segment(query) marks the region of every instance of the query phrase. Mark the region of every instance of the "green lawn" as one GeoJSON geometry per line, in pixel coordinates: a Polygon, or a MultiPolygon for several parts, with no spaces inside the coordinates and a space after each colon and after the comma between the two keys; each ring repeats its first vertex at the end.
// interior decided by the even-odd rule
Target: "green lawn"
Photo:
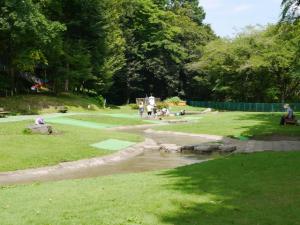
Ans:
{"type": "Polygon", "coordinates": [[[14,224],[23,225],[40,224],[63,225],[67,224],[86,225],[135,225],[139,224],[146,225],[249,225],[257,224],[266,225],[295,225],[300,224],[300,152],[291,152],[287,153],[258,153],[249,155],[243,154],[166,171],[112,176],[98,178],[47,183],[39,183],[30,185],[6,187],[0,188],[0,211],[1,225],[9,225],[14,224]]]}
{"type": "Polygon", "coordinates": [[[275,134],[289,136],[300,136],[300,126],[279,126],[279,121],[282,114],[276,113],[277,114],[267,113],[259,113],[237,112],[220,112],[216,113],[204,114],[202,119],[199,119],[196,123],[190,124],[181,124],[161,127],[157,129],[163,130],[178,131],[182,132],[210,134],[226,136],[237,136],[241,135],[246,136],[256,136],[273,135],[275,134]]]}
{"type": "Polygon", "coordinates": [[[142,137],[136,135],[116,132],[112,132],[104,130],[98,130],[86,128],[61,125],[56,124],[53,126],[59,133],[52,135],[24,134],[21,132],[32,122],[28,121],[22,121],[24,122],[4,123],[0,123],[0,141],[1,145],[0,150],[0,171],[8,171],[57,164],[61,162],[70,161],[98,156],[100,156],[111,153],[111,151],[101,150],[88,146],[110,138],[116,138],[123,140],[137,142],[142,141],[142,137]]]}

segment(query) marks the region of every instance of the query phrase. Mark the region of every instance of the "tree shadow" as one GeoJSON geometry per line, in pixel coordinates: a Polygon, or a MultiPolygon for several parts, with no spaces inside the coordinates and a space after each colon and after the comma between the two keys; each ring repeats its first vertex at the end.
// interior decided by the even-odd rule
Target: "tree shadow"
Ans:
{"type": "MultiPolygon", "coordinates": [[[[290,196],[288,182],[292,185],[300,184],[294,179],[290,180],[292,176],[283,177],[283,174],[290,170],[284,165],[286,161],[280,161],[283,153],[273,153],[275,157],[274,161],[266,162],[269,157],[267,153],[259,153],[248,156],[242,155],[232,156],[228,158],[215,160],[199,164],[190,165],[158,174],[172,181],[163,187],[165,188],[177,192],[178,197],[174,197],[171,201],[176,209],[168,212],[163,212],[160,219],[164,223],[176,225],[198,225],[203,224],[207,225],[240,224],[298,224],[294,222],[300,217],[296,211],[300,209],[299,204],[294,212],[289,214],[290,209],[287,205],[287,201],[292,206],[296,201],[291,200],[294,196],[290,196]],[[280,195],[280,199],[275,199],[280,195]]],[[[296,176],[296,171],[291,173],[296,176]]]]}
{"type": "Polygon", "coordinates": [[[278,113],[258,113],[256,114],[244,114],[239,116],[234,120],[243,121],[254,121],[257,123],[254,125],[244,126],[240,127],[246,130],[240,134],[243,136],[246,136],[254,139],[267,138],[274,135],[277,136],[277,140],[281,138],[278,136],[289,137],[299,137],[300,139],[300,127],[295,125],[291,125],[281,126],[279,124],[282,114],[278,113]]]}

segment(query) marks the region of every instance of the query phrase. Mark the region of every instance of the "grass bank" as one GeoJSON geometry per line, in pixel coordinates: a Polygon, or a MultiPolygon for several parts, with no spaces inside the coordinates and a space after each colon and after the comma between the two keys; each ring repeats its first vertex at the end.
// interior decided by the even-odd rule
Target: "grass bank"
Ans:
{"type": "Polygon", "coordinates": [[[23,115],[31,114],[35,114],[50,113],[57,112],[57,106],[66,106],[71,111],[94,111],[101,110],[96,100],[93,98],[83,96],[79,96],[71,94],[67,94],[56,96],[52,96],[40,94],[34,95],[23,95],[11,97],[0,97],[0,107],[5,108],[5,110],[12,112],[14,114],[25,114],[23,115]],[[87,109],[89,104],[91,106],[91,110],[87,109]]]}
{"type": "MultiPolygon", "coordinates": [[[[296,137],[300,136],[300,126],[279,126],[279,123],[281,115],[280,113],[260,113],[238,112],[221,112],[215,113],[203,114],[201,119],[192,124],[181,124],[162,127],[157,129],[164,130],[175,131],[193,133],[198,133],[218,135],[227,136],[244,136],[255,137],[275,135],[279,135],[296,137]]],[[[298,113],[298,117],[300,116],[298,113]]]]}
{"type": "Polygon", "coordinates": [[[50,224],[61,225],[65,224],[114,225],[134,225],[138,224],[149,225],[230,225],[234,224],[245,225],[261,224],[266,225],[295,225],[300,224],[300,152],[291,152],[287,153],[260,153],[248,155],[236,155],[226,158],[160,172],[121,175],[98,178],[48,183],[39,183],[30,185],[6,187],[0,189],[1,210],[0,211],[1,225],[16,224],[20,225],[39,224],[50,224]]]}

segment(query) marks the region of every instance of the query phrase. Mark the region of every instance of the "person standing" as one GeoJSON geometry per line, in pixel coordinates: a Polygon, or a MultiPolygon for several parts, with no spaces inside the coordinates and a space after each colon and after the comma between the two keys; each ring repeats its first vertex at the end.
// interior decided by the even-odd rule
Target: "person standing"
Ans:
{"type": "Polygon", "coordinates": [[[138,108],[140,117],[142,118],[143,117],[144,109],[144,103],[141,101],[140,100],[138,108]]]}
{"type": "Polygon", "coordinates": [[[153,107],[149,104],[148,103],[147,108],[148,118],[151,117],[153,109],[153,107]]]}

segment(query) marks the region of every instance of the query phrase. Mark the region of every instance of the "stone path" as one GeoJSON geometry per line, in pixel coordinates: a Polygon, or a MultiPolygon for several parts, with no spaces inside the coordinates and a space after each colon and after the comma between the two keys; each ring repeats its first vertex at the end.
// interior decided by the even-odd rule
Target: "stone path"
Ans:
{"type": "Polygon", "coordinates": [[[203,143],[203,140],[207,142],[212,141],[218,142],[222,142],[225,144],[233,145],[237,146],[237,152],[242,153],[246,153],[266,151],[300,151],[300,141],[258,141],[256,140],[242,141],[225,137],[215,135],[199,134],[191,134],[179,132],[161,131],[157,131],[149,129],[145,131],[146,137],[150,137],[156,140],[156,138],[153,138],[153,134],[161,137],[165,137],[165,141],[171,144],[175,143],[179,145],[181,141],[185,146],[187,138],[193,145],[198,139],[198,143],[203,143]]]}
{"type": "Polygon", "coordinates": [[[242,152],[249,153],[253,152],[270,151],[300,151],[300,141],[256,141],[253,140],[249,141],[236,143],[238,150],[237,152],[242,152]]]}

